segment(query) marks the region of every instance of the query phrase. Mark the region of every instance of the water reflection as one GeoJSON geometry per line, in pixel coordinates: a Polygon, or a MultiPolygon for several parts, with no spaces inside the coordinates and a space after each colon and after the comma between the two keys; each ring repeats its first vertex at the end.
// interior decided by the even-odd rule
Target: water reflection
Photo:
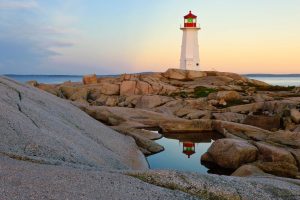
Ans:
{"type": "Polygon", "coordinates": [[[165,134],[164,137],[156,141],[156,142],[165,147],[165,151],[148,157],[147,159],[149,163],[151,169],[172,169],[184,171],[189,171],[203,173],[208,173],[209,169],[201,163],[201,157],[207,150],[215,140],[222,138],[220,134],[213,132],[206,132],[204,133],[185,133],[187,134],[179,133],[165,134]]]}

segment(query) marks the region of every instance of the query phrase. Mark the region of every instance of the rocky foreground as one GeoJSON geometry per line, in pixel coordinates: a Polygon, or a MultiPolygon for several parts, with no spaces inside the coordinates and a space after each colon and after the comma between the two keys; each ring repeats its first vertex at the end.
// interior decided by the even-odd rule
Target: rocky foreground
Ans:
{"type": "Polygon", "coordinates": [[[231,73],[169,70],[165,73],[134,75],[124,75],[112,78],[99,78],[90,84],[73,83],[69,82],[57,85],[49,85],[31,82],[35,88],[17,83],[4,77],[0,78],[0,185],[1,199],[217,199],[300,199],[300,182],[299,178],[300,144],[299,118],[300,92],[298,88],[275,87],[231,73]],[[160,135],[140,128],[159,128],[164,133],[174,133],[196,132],[203,135],[207,131],[217,131],[226,138],[217,140],[202,158],[203,161],[234,170],[233,176],[203,175],[185,172],[148,170],[148,166],[144,156],[164,150],[152,139],[158,139],[160,135]],[[108,127],[99,122],[105,123],[108,127]]]}

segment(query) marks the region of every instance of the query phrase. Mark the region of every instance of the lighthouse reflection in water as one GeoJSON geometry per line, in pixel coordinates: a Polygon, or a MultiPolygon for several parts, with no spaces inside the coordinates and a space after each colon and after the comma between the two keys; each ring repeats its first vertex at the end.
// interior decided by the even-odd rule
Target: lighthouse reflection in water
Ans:
{"type": "Polygon", "coordinates": [[[212,132],[208,132],[206,133],[178,133],[164,135],[164,137],[155,141],[160,145],[164,146],[165,150],[163,152],[147,157],[147,159],[151,169],[170,169],[182,171],[188,171],[201,173],[205,174],[211,172],[208,168],[201,164],[201,157],[208,149],[215,140],[222,138],[222,136],[216,133],[212,132]]]}

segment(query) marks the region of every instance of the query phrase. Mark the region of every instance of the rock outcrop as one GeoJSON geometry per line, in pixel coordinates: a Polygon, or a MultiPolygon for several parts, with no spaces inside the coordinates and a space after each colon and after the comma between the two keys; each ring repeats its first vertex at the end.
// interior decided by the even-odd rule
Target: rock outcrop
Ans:
{"type": "Polygon", "coordinates": [[[207,161],[211,162],[212,161],[219,165],[220,167],[232,169],[236,169],[244,164],[254,162],[257,158],[258,153],[258,149],[256,147],[245,141],[234,139],[220,139],[215,142],[212,145],[208,150],[207,153],[208,155],[203,156],[201,160],[203,161],[207,161]]]}
{"type": "MultiPolygon", "coordinates": [[[[138,75],[128,75],[118,78],[97,80],[97,84],[85,85],[70,82],[59,85],[44,86],[39,88],[47,90],[49,94],[33,87],[37,87],[42,84],[36,83],[29,87],[0,76],[0,166],[1,170],[0,183],[1,200],[18,199],[157,199],[293,199],[297,199],[300,194],[299,180],[277,177],[281,176],[297,178],[300,157],[299,150],[299,137],[297,132],[290,132],[280,131],[274,132],[236,122],[225,121],[212,119],[213,112],[224,113],[232,112],[227,109],[209,106],[205,98],[186,97],[183,93],[165,97],[169,100],[156,107],[149,106],[147,110],[134,108],[143,95],[122,96],[117,93],[117,87],[110,85],[116,90],[111,94],[99,86],[104,82],[119,86],[123,80],[142,79],[165,79],[173,84],[180,84],[174,79],[163,77],[158,73],[150,77],[138,75]],[[161,135],[142,129],[146,127],[159,127],[174,131],[188,129],[217,131],[226,137],[238,139],[225,139],[217,140],[212,149],[219,145],[208,157],[229,168],[242,166],[232,175],[239,176],[251,176],[246,178],[197,174],[185,172],[147,170],[148,166],[141,151],[145,154],[161,151],[162,147],[152,141],[161,135]],[[196,112],[203,111],[196,114],[201,120],[189,120],[189,116],[196,112]],[[61,98],[73,100],[72,104],[68,101],[58,98],[57,92],[61,93],[61,98]],[[112,106],[96,106],[97,103],[106,103],[112,106]],[[251,165],[242,165],[251,161],[251,165]],[[179,125],[172,129],[172,124],[179,125]],[[109,128],[98,121],[104,122],[109,128]],[[224,160],[220,162],[222,155],[224,160]],[[280,145],[280,150],[276,149],[280,145]]],[[[224,76],[223,80],[239,83],[246,83],[251,81],[238,75],[213,72],[207,74],[201,78],[198,74],[187,75],[188,79],[199,80],[203,78],[224,76]]],[[[153,95],[166,94],[173,90],[164,86],[153,95]]],[[[290,120],[289,111],[281,116],[290,120]]],[[[239,113],[233,117],[243,119],[243,114],[239,113]]],[[[287,104],[294,106],[299,101],[294,99],[294,104],[287,104]]],[[[157,81],[157,85],[167,85],[157,81]]],[[[156,84],[152,83],[150,87],[154,88],[156,84]]]]}
{"type": "Polygon", "coordinates": [[[131,137],[123,136],[86,115],[86,114],[66,101],[31,87],[22,85],[1,76],[0,81],[0,110],[0,153],[4,155],[22,160],[29,160],[33,162],[58,165],[74,165],[97,168],[122,169],[147,169],[147,163],[131,137]]]}
{"type": "MultiPolygon", "coordinates": [[[[121,134],[133,137],[140,150],[146,155],[159,152],[164,148],[145,136],[141,128],[152,128],[159,129],[163,134],[196,132],[202,134],[213,131],[221,134],[226,138],[236,140],[231,146],[240,149],[246,149],[250,146],[257,151],[255,159],[246,159],[241,155],[236,161],[225,154],[231,151],[220,151],[219,155],[229,165],[221,164],[224,168],[235,170],[245,163],[258,168],[266,173],[296,178],[299,177],[300,161],[299,121],[300,97],[299,88],[290,87],[274,86],[233,73],[210,71],[194,71],[175,69],[170,69],[163,73],[125,74],[113,77],[102,77],[97,79],[97,83],[88,85],[68,82],[62,84],[50,85],[34,82],[28,83],[34,86],[65,99],[70,100],[90,116],[116,130],[121,134]],[[291,174],[281,169],[283,163],[288,163],[291,174]],[[262,167],[265,163],[266,167],[262,167]]],[[[218,159],[213,159],[208,153],[203,156],[207,160],[218,165],[218,159]]],[[[219,144],[215,141],[219,149],[231,149],[224,144],[219,144]]]]}

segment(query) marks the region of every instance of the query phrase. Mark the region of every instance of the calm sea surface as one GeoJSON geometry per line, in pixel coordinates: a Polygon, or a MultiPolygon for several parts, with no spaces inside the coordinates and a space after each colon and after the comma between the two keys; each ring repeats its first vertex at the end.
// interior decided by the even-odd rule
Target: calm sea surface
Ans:
{"type": "MultiPolygon", "coordinates": [[[[57,83],[62,83],[68,81],[77,82],[82,81],[82,76],[64,75],[5,75],[11,78],[20,82],[24,83],[31,80],[35,80],[39,82],[40,83],[48,83],[52,84],[57,83]]],[[[249,75],[245,75],[251,79],[255,79],[260,80],[273,85],[288,86],[300,86],[300,74],[282,75],[266,75],[256,74],[253,74],[249,75]]]]}

